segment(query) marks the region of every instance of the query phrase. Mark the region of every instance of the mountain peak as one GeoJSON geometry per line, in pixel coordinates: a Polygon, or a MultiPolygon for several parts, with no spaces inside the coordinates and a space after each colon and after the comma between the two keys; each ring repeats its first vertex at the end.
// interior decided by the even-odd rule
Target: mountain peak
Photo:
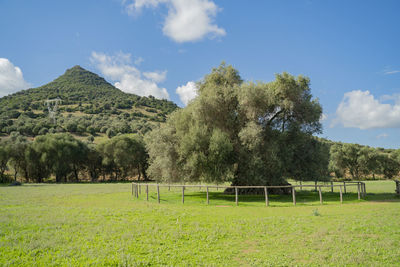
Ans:
{"type": "Polygon", "coordinates": [[[119,90],[109,83],[103,78],[96,74],[85,69],[78,65],[66,70],[64,74],[60,76],[52,82],[51,82],[44,87],[52,88],[56,87],[60,89],[65,88],[65,85],[68,85],[69,89],[81,89],[85,88],[91,90],[100,88],[107,89],[112,91],[119,90]]]}
{"type": "Polygon", "coordinates": [[[71,68],[66,70],[66,72],[70,72],[81,71],[87,71],[87,70],[83,68],[79,65],[76,65],[71,68]]]}

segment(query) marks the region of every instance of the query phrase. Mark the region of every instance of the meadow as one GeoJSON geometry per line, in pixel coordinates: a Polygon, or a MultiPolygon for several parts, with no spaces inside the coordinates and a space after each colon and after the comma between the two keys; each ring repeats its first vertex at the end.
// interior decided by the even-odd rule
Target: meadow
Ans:
{"type": "Polygon", "coordinates": [[[153,187],[147,202],[143,188],[139,200],[131,196],[131,183],[89,184],[25,184],[19,187],[0,186],[0,266],[72,266],[79,265],[150,266],[284,266],[292,265],[305,266],[333,265],[394,266],[400,263],[400,198],[394,195],[394,181],[367,181],[367,198],[358,201],[356,187],[344,196],[344,203],[340,205],[338,193],[323,192],[324,204],[320,206],[318,192],[306,191],[297,193],[297,205],[293,206],[291,196],[270,195],[270,207],[266,207],[262,196],[239,196],[239,206],[235,206],[234,196],[227,196],[216,190],[210,193],[210,205],[206,204],[204,191],[193,189],[185,191],[185,204],[181,204],[181,191],[161,188],[161,204],[157,204],[157,197],[153,187]]]}

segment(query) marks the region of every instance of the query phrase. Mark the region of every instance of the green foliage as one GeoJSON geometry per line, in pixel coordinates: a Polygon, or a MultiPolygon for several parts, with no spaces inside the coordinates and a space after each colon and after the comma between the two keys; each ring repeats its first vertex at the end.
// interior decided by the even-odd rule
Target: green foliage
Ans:
{"type": "MultiPolygon", "coordinates": [[[[87,146],[80,141],[68,134],[61,133],[57,134],[49,134],[36,138],[31,147],[33,153],[41,156],[40,159],[39,164],[49,171],[47,172],[55,174],[56,182],[68,182],[73,176],[75,181],[79,181],[78,172],[83,166],[87,156],[87,146]]],[[[47,178],[45,175],[43,178],[47,178]]]]}
{"type": "Polygon", "coordinates": [[[378,148],[372,148],[355,144],[350,144],[334,143],[330,149],[330,170],[335,173],[336,177],[345,177],[347,172],[351,175],[352,179],[359,180],[363,174],[364,176],[372,175],[374,180],[376,175],[382,175],[387,179],[392,179],[399,174],[400,168],[400,150],[386,150],[378,148]]]}
{"type": "Polygon", "coordinates": [[[105,142],[98,145],[97,150],[101,153],[102,159],[102,164],[108,169],[114,171],[116,181],[120,177],[125,178],[128,176],[133,175],[136,170],[139,175],[139,180],[142,174],[146,180],[147,178],[146,172],[147,166],[147,159],[148,157],[143,140],[139,136],[135,135],[120,135],[115,137],[110,140],[105,142]]]}
{"type": "MultiPolygon", "coordinates": [[[[198,85],[199,95],[185,108],[174,113],[160,129],[152,131],[146,139],[150,157],[150,167],[149,171],[153,178],[171,181],[179,180],[217,182],[230,181],[236,185],[263,185],[283,183],[283,179],[294,176],[290,163],[296,155],[302,154],[300,150],[315,141],[311,141],[311,134],[321,132],[319,120],[322,110],[318,102],[312,99],[308,79],[301,76],[296,78],[286,73],[276,76],[276,80],[270,83],[243,83],[237,70],[223,63],[209,74],[198,85]]],[[[314,165],[308,164],[308,160],[303,160],[305,170],[309,168],[322,169],[327,160],[318,165],[317,160],[313,160],[314,165]]],[[[314,170],[313,179],[324,171],[314,170]]],[[[314,151],[319,152],[320,147],[314,144],[314,151]]]]}
{"type": "Polygon", "coordinates": [[[8,165],[7,165],[11,157],[11,152],[8,147],[3,140],[0,140],[0,181],[1,183],[5,182],[5,171],[9,170],[8,169],[8,165]]]}
{"type": "Polygon", "coordinates": [[[93,137],[86,143],[74,138],[73,136],[67,133],[63,133],[47,134],[42,136],[38,136],[34,141],[30,141],[18,133],[14,132],[10,137],[0,141],[0,182],[8,182],[9,176],[5,173],[10,167],[14,172],[14,181],[19,176],[20,180],[39,183],[47,181],[63,182],[76,182],[84,180],[98,181],[99,177],[102,176],[104,180],[124,180],[138,174],[139,178],[147,179],[147,173],[146,175],[148,155],[143,140],[139,135],[119,135],[104,142],[96,146],[92,143],[93,137]]]}

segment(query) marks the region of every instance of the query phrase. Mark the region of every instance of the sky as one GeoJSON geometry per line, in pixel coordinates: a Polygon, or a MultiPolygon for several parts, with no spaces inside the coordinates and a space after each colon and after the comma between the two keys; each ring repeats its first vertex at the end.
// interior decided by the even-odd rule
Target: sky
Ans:
{"type": "Polygon", "coordinates": [[[23,89],[37,87],[52,81],[73,66],[78,65],[98,74],[123,91],[143,95],[151,95],[173,101],[182,107],[196,96],[196,82],[224,61],[237,69],[244,80],[268,82],[274,80],[274,74],[286,71],[293,75],[303,75],[310,78],[312,94],[323,106],[323,132],[320,136],[335,141],[355,143],[377,147],[400,148],[400,1],[338,0],[171,0],[39,0],[35,1],[9,0],[0,0],[0,97],[23,89]]]}

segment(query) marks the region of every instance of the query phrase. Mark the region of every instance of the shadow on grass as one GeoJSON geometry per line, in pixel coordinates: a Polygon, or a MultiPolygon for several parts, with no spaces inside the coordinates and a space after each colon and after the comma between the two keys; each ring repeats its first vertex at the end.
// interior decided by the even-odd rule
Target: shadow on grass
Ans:
{"type": "MultiPolygon", "coordinates": [[[[358,193],[347,193],[343,195],[343,203],[352,203],[360,201],[365,202],[373,201],[380,202],[400,202],[400,197],[392,193],[370,193],[358,200],[358,193]]],[[[296,191],[296,205],[320,205],[319,193],[314,191],[296,191]]],[[[235,205],[235,195],[225,194],[222,192],[209,192],[209,198],[210,204],[218,204],[235,205]]],[[[269,195],[269,204],[274,207],[276,204],[286,206],[292,205],[293,201],[292,195],[269,195]]],[[[242,195],[238,194],[238,204],[265,203],[265,195],[242,195]]],[[[203,203],[206,201],[206,192],[185,192],[185,203],[189,202],[193,204],[196,202],[203,203]]],[[[178,192],[171,192],[166,195],[161,194],[160,203],[179,203],[181,200],[181,194],[178,192]]],[[[322,196],[323,200],[323,203],[340,203],[340,194],[335,192],[323,192],[322,196]]],[[[151,201],[157,201],[156,195],[148,196],[151,201]]]]}

